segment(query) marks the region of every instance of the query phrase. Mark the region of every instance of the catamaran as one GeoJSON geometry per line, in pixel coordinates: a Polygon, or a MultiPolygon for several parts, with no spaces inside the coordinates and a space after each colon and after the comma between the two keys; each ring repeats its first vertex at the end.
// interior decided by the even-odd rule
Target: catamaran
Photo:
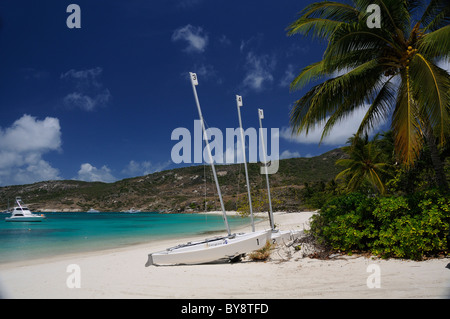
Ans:
{"type": "Polygon", "coordinates": [[[45,215],[32,214],[30,210],[23,204],[21,197],[16,197],[16,201],[17,205],[13,209],[10,217],[6,217],[4,221],[11,222],[39,222],[45,219],[45,215]]]}
{"type": "Polygon", "coordinates": [[[196,89],[198,83],[198,79],[195,73],[190,72],[190,78],[201,124],[207,151],[213,174],[222,211],[224,223],[227,231],[227,235],[188,243],[169,248],[163,251],[152,253],[148,255],[148,260],[145,266],[156,265],[193,264],[198,264],[212,262],[220,260],[232,260],[252,251],[262,248],[270,238],[270,231],[263,231],[248,233],[242,233],[232,234],[228,222],[214,164],[199,101],[196,89]]]}

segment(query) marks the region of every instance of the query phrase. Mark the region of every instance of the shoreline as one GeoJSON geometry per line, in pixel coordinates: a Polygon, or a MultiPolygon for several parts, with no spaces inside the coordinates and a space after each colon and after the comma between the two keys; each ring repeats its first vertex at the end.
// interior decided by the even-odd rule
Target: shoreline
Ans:
{"type": "MultiPolygon", "coordinates": [[[[158,238],[151,241],[144,241],[136,243],[128,244],[110,248],[92,248],[89,250],[39,257],[33,257],[26,260],[19,260],[3,262],[0,262],[0,280],[2,269],[7,269],[51,262],[55,262],[63,260],[86,255],[87,256],[124,251],[131,249],[151,246],[160,247],[165,247],[158,250],[163,250],[169,247],[175,246],[183,242],[196,241],[211,237],[222,235],[226,235],[226,230],[224,229],[195,235],[188,236],[180,235],[174,235],[173,237],[165,238],[158,238]]],[[[255,213],[260,220],[255,221],[255,227],[260,224],[267,222],[268,218],[265,213],[255,213]]],[[[251,231],[251,225],[246,225],[232,230],[232,233],[249,232],[251,231]]],[[[200,212],[194,214],[217,215],[222,215],[222,211],[212,211],[208,212],[200,212]]],[[[240,214],[235,211],[227,211],[227,216],[237,216],[240,214]]],[[[260,229],[269,229],[268,225],[264,226],[261,226],[260,229]]],[[[274,212],[274,214],[286,214],[283,212],[274,212]]]]}
{"type": "MultiPolygon", "coordinates": [[[[176,266],[144,267],[148,254],[188,241],[205,238],[203,235],[194,237],[165,240],[94,252],[61,256],[37,261],[19,262],[0,265],[0,295],[5,298],[100,298],[118,298],[221,299],[255,299],[338,298],[450,298],[450,269],[444,268],[450,262],[449,258],[429,260],[419,262],[400,260],[381,260],[357,256],[323,260],[304,258],[295,252],[286,260],[282,254],[283,247],[272,253],[272,260],[267,262],[251,262],[247,260],[235,264],[219,263],[188,266],[176,266]],[[368,281],[373,273],[368,271],[370,264],[381,269],[381,288],[368,288],[368,281]],[[80,288],[69,288],[67,284],[72,276],[69,265],[78,265],[80,270],[80,288]]],[[[313,212],[287,213],[275,213],[275,222],[282,230],[306,228],[313,212]]],[[[269,228],[266,219],[256,224],[257,230],[269,228]]],[[[232,232],[248,231],[249,227],[232,232]]]]}
{"type": "MultiPolygon", "coordinates": [[[[49,260],[55,260],[68,256],[72,256],[80,254],[99,253],[103,251],[109,251],[117,249],[126,249],[130,247],[137,246],[149,243],[157,243],[161,241],[172,240],[176,240],[183,241],[187,238],[195,237],[199,236],[204,237],[208,237],[226,233],[225,227],[222,229],[214,227],[214,230],[192,231],[191,234],[169,233],[159,234],[148,236],[145,234],[126,240],[114,239],[111,241],[96,242],[88,246],[83,243],[72,243],[72,247],[68,251],[63,247],[56,247],[57,251],[48,249],[43,251],[35,250],[36,254],[32,251],[22,254],[19,252],[16,256],[12,255],[5,258],[0,258],[0,269],[5,265],[11,264],[24,265],[49,260]]],[[[222,211],[210,211],[212,212],[186,213],[176,213],[180,215],[183,214],[212,216],[222,216],[222,211]]],[[[236,229],[232,228],[232,232],[241,232],[247,226],[235,225],[236,229]]],[[[234,211],[227,211],[228,217],[239,217],[239,213],[234,211]]],[[[262,222],[259,216],[255,223],[262,222]]],[[[134,217],[138,217],[138,214],[129,214],[134,217]]],[[[89,215],[97,215],[95,214],[85,213],[89,215]]],[[[64,245],[70,245],[70,242],[64,245]]]]}

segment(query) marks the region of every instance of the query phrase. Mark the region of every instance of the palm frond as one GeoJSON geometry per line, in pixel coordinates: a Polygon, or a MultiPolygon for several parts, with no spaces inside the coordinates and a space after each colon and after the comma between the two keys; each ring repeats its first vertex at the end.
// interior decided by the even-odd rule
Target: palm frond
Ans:
{"type": "Polygon", "coordinates": [[[327,121],[322,135],[322,139],[327,135],[334,124],[351,114],[352,111],[366,101],[367,97],[371,95],[371,92],[380,80],[383,72],[383,66],[378,64],[376,60],[372,60],[342,75],[326,81],[320,85],[313,87],[303,98],[296,102],[291,113],[291,125],[298,133],[304,130],[308,134],[310,129],[315,127],[317,122],[327,121]]]}
{"type": "Polygon", "coordinates": [[[304,68],[296,78],[292,81],[290,85],[290,89],[291,91],[298,90],[302,89],[305,85],[312,81],[316,80],[326,75],[327,73],[324,68],[324,61],[320,61],[312,64],[304,68]]]}
{"type": "MultiPolygon", "coordinates": [[[[315,85],[294,104],[290,114],[290,123],[294,133],[307,132],[325,122],[321,142],[339,120],[340,122],[364,104],[369,106],[356,134],[357,138],[372,129],[380,121],[392,116],[391,124],[395,150],[398,160],[408,166],[413,164],[423,146],[423,130],[426,125],[439,139],[442,145],[450,139],[450,74],[436,65],[436,61],[443,60],[450,61],[450,6],[446,0],[351,0],[350,4],[324,1],[309,5],[300,12],[300,18],[289,26],[289,34],[311,35],[329,41],[322,60],[304,68],[291,84],[291,90],[303,89],[306,84],[320,80],[324,82],[315,85]],[[370,13],[366,11],[369,4],[378,4],[381,10],[382,28],[369,28],[366,21],[370,13]]],[[[377,177],[373,172],[366,175],[353,176],[349,183],[357,183],[361,178],[372,179],[375,185],[377,177]]],[[[353,155],[362,159],[370,149],[362,149],[353,155]]],[[[376,173],[381,177],[383,166],[379,165],[376,173]]],[[[358,167],[354,162],[353,169],[358,167]]]]}
{"type": "Polygon", "coordinates": [[[367,111],[356,133],[356,137],[358,137],[362,134],[367,133],[375,126],[375,124],[387,119],[390,113],[391,107],[395,101],[395,85],[390,82],[393,76],[386,81],[367,111]]]}
{"type": "Polygon", "coordinates": [[[450,92],[450,78],[445,70],[440,68],[420,54],[416,54],[412,60],[410,66],[411,82],[415,100],[419,103],[421,118],[425,118],[430,125],[435,128],[435,132],[442,144],[449,132],[449,114],[450,98],[448,93],[450,92]]]}
{"type": "Polygon", "coordinates": [[[422,141],[420,132],[419,111],[416,103],[413,98],[409,71],[406,70],[401,74],[402,78],[402,82],[400,86],[396,104],[391,125],[394,132],[395,145],[399,157],[406,166],[411,166],[414,162],[418,155],[419,150],[421,149],[422,141]]]}
{"type": "Polygon", "coordinates": [[[301,19],[298,19],[295,23],[288,27],[289,30],[288,35],[299,34],[308,35],[313,38],[317,38],[321,39],[328,38],[334,31],[342,22],[327,19],[319,18],[305,18],[301,19]]]}
{"type": "Polygon", "coordinates": [[[324,54],[324,58],[328,59],[339,58],[340,56],[344,56],[355,51],[371,49],[377,51],[387,47],[389,47],[400,54],[404,51],[400,43],[395,42],[389,33],[383,29],[373,29],[363,28],[358,24],[345,24],[336,29],[324,54]]]}
{"type": "Polygon", "coordinates": [[[338,58],[334,57],[329,57],[323,60],[324,62],[324,70],[329,74],[337,73],[341,73],[345,71],[353,69],[365,63],[375,59],[379,57],[379,50],[375,50],[372,48],[365,49],[361,49],[348,52],[345,54],[341,54],[338,58]]]}
{"type": "Polygon", "coordinates": [[[450,58],[450,24],[437,30],[427,34],[422,38],[418,40],[417,46],[418,52],[424,55],[429,59],[440,58],[446,58],[448,61],[450,58]]]}
{"type": "MultiPolygon", "coordinates": [[[[358,7],[361,11],[365,11],[368,6],[373,4],[379,5],[380,9],[382,28],[388,29],[399,37],[404,39],[404,35],[409,31],[410,25],[410,14],[408,5],[406,0],[358,0],[354,2],[356,2],[358,7]]],[[[367,19],[368,12],[367,15],[362,18],[367,19]]]]}
{"type": "Polygon", "coordinates": [[[384,194],[386,190],[385,191],[385,187],[380,177],[374,169],[370,169],[369,172],[368,180],[369,180],[371,184],[375,186],[381,194],[384,194]]]}
{"type": "Polygon", "coordinates": [[[354,136],[347,141],[352,145],[342,148],[350,157],[336,161],[336,165],[347,167],[337,175],[335,180],[345,179],[347,184],[347,191],[354,191],[360,189],[365,183],[372,186],[372,188],[381,193],[385,193],[386,189],[383,181],[387,176],[392,175],[389,170],[392,166],[385,162],[385,157],[376,140],[369,141],[368,136],[366,135],[362,138],[354,136]]]}
{"type": "Polygon", "coordinates": [[[328,38],[339,24],[345,22],[354,22],[358,20],[359,13],[356,9],[349,5],[337,2],[323,1],[316,3],[312,3],[306,7],[299,13],[300,17],[290,25],[287,27],[288,35],[301,34],[306,36],[310,35],[323,39],[328,38]]]}
{"type": "Polygon", "coordinates": [[[430,1],[419,22],[421,24],[424,31],[434,31],[449,24],[450,22],[450,7],[447,0],[430,0],[430,1]]]}

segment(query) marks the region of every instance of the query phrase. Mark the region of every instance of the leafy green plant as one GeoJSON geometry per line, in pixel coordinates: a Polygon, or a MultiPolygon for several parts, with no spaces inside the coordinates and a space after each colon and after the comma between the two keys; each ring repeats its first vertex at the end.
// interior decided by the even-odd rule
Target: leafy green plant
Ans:
{"type": "Polygon", "coordinates": [[[326,244],[335,250],[351,253],[353,251],[369,252],[387,258],[392,257],[419,260],[427,256],[435,255],[446,251],[446,236],[449,232],[450,210],[450,199],[436,190],[431,190],[421,193],[417,193],[410,196],[396,196],[375,198],[356,193],[340,196],[328,202],[321,211],[320,215],[315,216],[311,224],[311,232],[321,244],[326,244]]]}

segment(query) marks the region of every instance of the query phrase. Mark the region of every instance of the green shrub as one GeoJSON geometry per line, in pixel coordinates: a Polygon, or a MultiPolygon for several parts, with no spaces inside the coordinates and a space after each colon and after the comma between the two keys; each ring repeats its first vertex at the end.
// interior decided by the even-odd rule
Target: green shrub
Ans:
{"type": "Polygon", "coordinates": [[[321,244],[326,244],[335,250],[339,250],[344,252],[361,251],[369,252],[386,258],[395,257],[419,260],[426,256],[434,255],[446,251],[446,236],[449,230],[450,210],[450,200],[435,190],[421,192],[408,196],[369,198],[361,194],[353,193],[335,198],[325,204],[320,214],[315,216],[311,224],[311,232],[321,244]]]}

